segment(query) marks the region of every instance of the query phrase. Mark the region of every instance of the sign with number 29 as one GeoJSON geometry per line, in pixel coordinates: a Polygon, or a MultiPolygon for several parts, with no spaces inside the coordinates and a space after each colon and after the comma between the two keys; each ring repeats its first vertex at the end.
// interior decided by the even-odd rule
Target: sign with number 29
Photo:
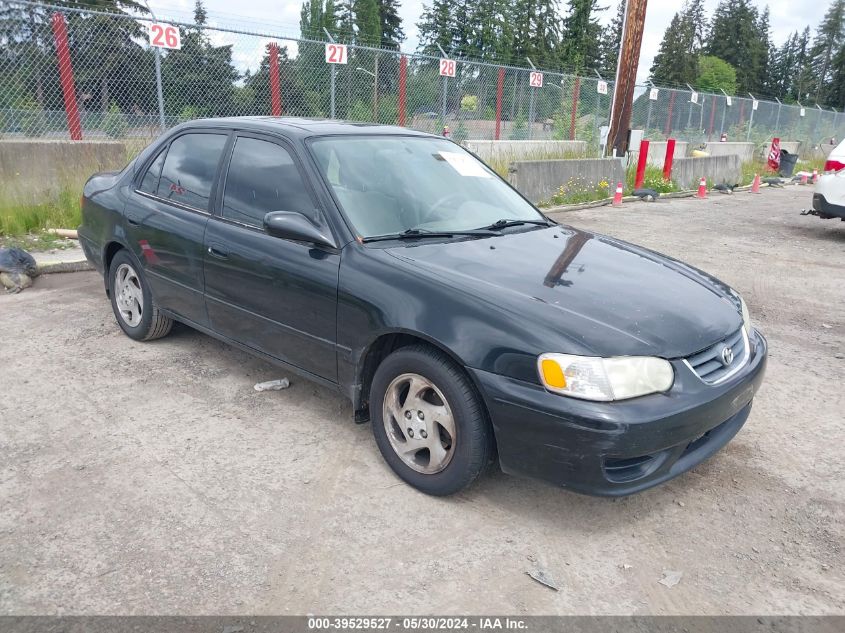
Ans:
{"type": "Polygon", "coordinates": [[[173,25],[161,23],[151,23],[149,33],[149,42],[150,46],[172,49],[181,49],[181,37],[179,28],[173,25]]]}

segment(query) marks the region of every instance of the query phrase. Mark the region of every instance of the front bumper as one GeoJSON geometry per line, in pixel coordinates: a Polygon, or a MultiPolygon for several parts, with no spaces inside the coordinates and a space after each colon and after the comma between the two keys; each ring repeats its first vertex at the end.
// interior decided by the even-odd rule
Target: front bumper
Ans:
{"type": "Polygon", "coordinates": [[[604,496],[624,496],[655,486],[688,470],[710,457],[734,437],[749,416],[752,400],[763,379],[767,354],[767,342],[756,330],[749,339],[750,357],[743,369],[721,385],[707,385],[682,361],[673,362],[676,378],[672,389],[665,394],[654,394],[625,401],[606,403],[585,401],[550,393],[541,386],[474,369],[470,369],[483,394],[494,428],[502,471],[508,473],[536,477],[581,493],[604,496]]]}

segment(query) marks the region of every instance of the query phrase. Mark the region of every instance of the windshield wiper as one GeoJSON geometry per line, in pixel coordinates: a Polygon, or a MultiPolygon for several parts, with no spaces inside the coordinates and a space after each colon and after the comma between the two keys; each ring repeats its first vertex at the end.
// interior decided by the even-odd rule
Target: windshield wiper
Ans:
{"type": "Polygon", "coordinates": [[[364,243],[382,241],[428,238],[447,238],[457,236],[472,236],[476,237],[495,236],[497,234],[486,228],[482,229],[450,231],[429,231],[415,228],[411,228],[399,233],[388,234],[366,237],[360,240],[364,243]]]}
{"type": "Polygon", "coordinates": [[[550,221],[545,220],[499,219],[491,224],[480,228],[476,230],[496,230],[523,225],[531,225],[550,226],[554,225],[550,221]]]}

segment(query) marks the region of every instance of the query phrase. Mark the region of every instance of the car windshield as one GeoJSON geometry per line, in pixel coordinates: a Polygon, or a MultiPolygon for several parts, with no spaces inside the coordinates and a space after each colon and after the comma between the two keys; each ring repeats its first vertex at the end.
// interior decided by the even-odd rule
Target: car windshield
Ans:
{"type": "Polygon", "coordinates": [[[489,226],[501,220],[510,220],[543,223],[545,218],[492,171],[469,153],[448,140],[429,137],[356,135],[318,138],[310,144],[321,171],[358,235],[363,238],[412,232],[417,234],[468,231],[489,226]]]}

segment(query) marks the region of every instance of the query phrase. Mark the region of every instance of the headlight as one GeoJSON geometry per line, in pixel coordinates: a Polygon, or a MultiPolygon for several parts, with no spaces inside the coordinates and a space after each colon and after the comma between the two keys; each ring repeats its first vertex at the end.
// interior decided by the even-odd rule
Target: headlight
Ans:
{"type": "Polygon", "coordinates": [[[651,357],[612,357],[608,358],[579,356],[553,353],[548,353],[538,356],[538,370],[542,382],[548,390],[565,395],[588,400],[601,401],[621,400],[658,392],[664,392],[671,388],[674,380],[674,372],[670,363],[663,359],[651,357]]]}
{"type": "Polygon", "coordinates": [[[746,304],[743,298],[737,293],[738,298],[739,296],[743,325],[746,335],[751,336],[752,332],[752,327],[750,315],[746,304]]]}

